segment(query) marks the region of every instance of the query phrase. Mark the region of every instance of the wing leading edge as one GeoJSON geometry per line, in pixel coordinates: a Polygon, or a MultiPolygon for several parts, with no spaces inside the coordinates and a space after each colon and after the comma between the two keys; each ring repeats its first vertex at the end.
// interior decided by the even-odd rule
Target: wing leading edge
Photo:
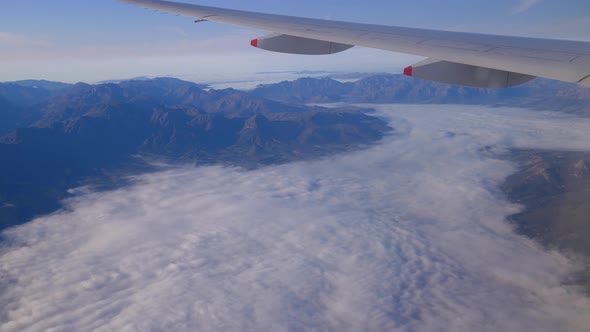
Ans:
{"type": "Polygon", "coordinates": [[[361,46],[427,57],[430,59],[405,69],[406,75],[455,84],[482,87],[501,88],[523,83],[535,77],[543,77],[582,85],[590,87],[590,42],[503,36],[399,27],[335,21],[260,13],[157,0],[117,0],[125,3],[202,20],[223,23],[269,31],[274,34],[251,41],[252,46],[279,52],[302,54],[330,54],[342,51],[354,46],[361,46]]]}

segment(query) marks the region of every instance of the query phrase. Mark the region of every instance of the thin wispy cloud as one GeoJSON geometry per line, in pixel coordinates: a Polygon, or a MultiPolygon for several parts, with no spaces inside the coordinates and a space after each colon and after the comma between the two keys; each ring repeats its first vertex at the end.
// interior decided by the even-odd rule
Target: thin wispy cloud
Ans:
{"type": "Polygon", "coordinates": [[[504,219],[521,209],[497,194],[497,187],[516,167],[495,155],[513,147],[588,150],[590,146],[589,121],[552,113],[448,105],[444,106],[378,106],[378,114],[391,118],[397,133],[371,149],[316,161],[274,166],[251,171],[225,167],[181,168],[136,177],[136,184],[111,192],[84,194],[68,202],[68,209],[5,232],[5,244],[0,251],[0,331],[78,330],[215,331],[444,331],[588,331],[590,305],[589,300],[561,282],[580,266],[556,252],[546,252],[529,239],[516,235],[504,219]]]}
{"type": "Polygon", "coordinates": [[[34,47],[49,46],[50,42],[46,40],[34,38],[27,36],[10,32],[4,32],[0,31],[0,47],[34,47]]]}
{"type": "Polygon", "coordinates": [[[527,11],[537,5],[540,1],[541,0],[519,0],[519,2],[517,6],[513,9],[512,14],[514,15],[522,13],[527,11]]]}

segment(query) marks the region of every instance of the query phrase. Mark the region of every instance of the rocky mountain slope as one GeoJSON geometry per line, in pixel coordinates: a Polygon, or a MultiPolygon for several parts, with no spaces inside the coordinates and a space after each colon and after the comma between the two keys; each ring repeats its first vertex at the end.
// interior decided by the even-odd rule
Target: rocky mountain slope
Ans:
{"type": "Polygon", "coordinates": [[[508,178],[503,185],[503,189],[511,200],[527,207],[524,211],[511,217],[518,231],[536,239],[547,246],[572,253],[581,253],[590,258],[590,153],[579,152],[539,151],[524,150],[512,152],[511,158],[521,165],[520,170],[508,178]]]}
{"type": "Polygon", "coordinates": [[[576,85],[543,79],[536,79],[526,84],[506,89],[485,89],[469,88],[438,83],[406,77],[401,75],[390,75],[384,74],[364,78],[357,81],[344,83],[328,78],[304,78],[293,81],[286,81],[276,84],[262,85],[252,91],[254,95],[279,101],[297,104],[308,103],[348,102],[359,103],[457,104],[473,104],[498,105],[562,111],[590,116],[590,90],[576,85]]]}
{"type": "Polygon", "coordinates": [[[66,189],[85,183],[89,178],[99,176],[104,177],[130,167],[141,167],[142,162],[134,156],[178,162],[221,163],[250,167],[254,165],[283,162],[338,152],[374,142],[390,129],[383,121],[355,110],[335,109],[288,105],[235,90],[206,90],[201,85],[168,78],[95,85],[78,84],[54,90],[10,84],[0,84],[0,113],[4,135],[0,139],[0,229],[58,208],[58,201],[67,196],[66,189]]]}

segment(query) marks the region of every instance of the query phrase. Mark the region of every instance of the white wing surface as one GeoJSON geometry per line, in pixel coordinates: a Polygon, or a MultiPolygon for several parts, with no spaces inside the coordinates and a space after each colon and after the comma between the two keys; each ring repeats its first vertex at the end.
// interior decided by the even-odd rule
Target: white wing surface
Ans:
{"type": "Polygon", "coordinates": [[[269,31],[273,34],[251,41],[253,46],[272,51],[301,54],[329,54],[343,51],[354,46],[361,46],[427,57],[428,59],[404,70],[406,75],[443,82],[469,86],[499,88],[521,84],[535,77],[543,77],[582,85],[590,87],[590,42],[504,36],[410,28],[335,21],[250,12],[159,0],[117,0],[130,4],[165,12],[191,17],[200,20],[219,22],[269,31]]]}

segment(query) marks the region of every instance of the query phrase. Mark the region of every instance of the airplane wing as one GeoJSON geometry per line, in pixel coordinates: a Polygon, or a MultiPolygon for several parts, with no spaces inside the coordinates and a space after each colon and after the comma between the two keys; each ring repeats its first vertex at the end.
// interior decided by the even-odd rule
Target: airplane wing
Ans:
{"type": "Polygon", "coordinates": [[[212,21],[269,31],[273,33],[251,41],[252,46],[267,50],[286,53],[319,55],[337,53],[355,46],[361,46],[421,56],[429,58],[405,69],[404,75],[453,84],[478,87],[501,88],[522,84],[536,77],[543,77],[577,84],[590,87],[590,42],[516,37],[388,26],[346,22],[278,15],[236,10],[159,0],[117,0],[124,3],[194,18],[198,21],[212,21]]]}

